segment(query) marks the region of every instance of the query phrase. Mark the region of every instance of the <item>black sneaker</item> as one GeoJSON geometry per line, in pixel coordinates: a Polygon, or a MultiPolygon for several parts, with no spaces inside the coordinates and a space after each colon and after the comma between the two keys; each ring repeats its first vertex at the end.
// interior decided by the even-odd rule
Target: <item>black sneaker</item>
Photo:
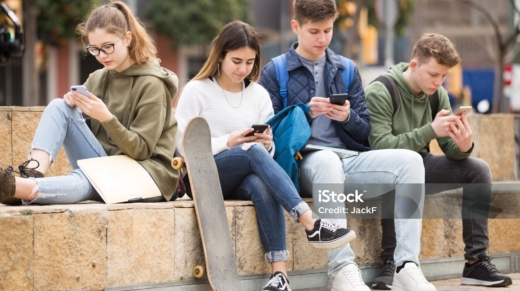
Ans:
{"type": "Polygon", "coordinates": [[[355,232],[339,225],[334,220],[324,219],[318,219],[315,223],[313,230],[309,231],[306,230],[307,238],[309,242],[313,247],[321,249],[325,249],[329,250],[338,248],[350,242],[356,238],[355,232]]]}
{"type": "Polygon", "coordinates": [[[286,276],[282,272],[278,271],[273,274],[270,279],[268,283],[264,286],[262,290],[265,291],[292,291],[292,290],[289,285],[289,281],[286,276]]]}
{"type": "Polygon", "coordinates": [[[495,265],[491,263],[490,257],[485,256],[478,259],[480,260],[472,264],[466,263],[464,268],[463,273],[461,280],[461,285],[473,285],[493,287],[505,287],[511,285],[512,281],[510,277],[502,275],[497,269],[495,265]]]}
{"type": "Polygon", "coordinates": [[[396,267],[393,258],[386,258],[388,259],[383,259],[383,264],[381,268],[381,270],[379,274],[373,281],[371,285],[371,288],[377,290],[391,290],[394,275],[396,267]]]}

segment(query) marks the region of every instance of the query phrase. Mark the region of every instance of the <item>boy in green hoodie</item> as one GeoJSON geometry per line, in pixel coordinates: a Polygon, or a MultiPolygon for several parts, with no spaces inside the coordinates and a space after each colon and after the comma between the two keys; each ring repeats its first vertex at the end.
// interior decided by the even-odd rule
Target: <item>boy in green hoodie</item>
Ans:
{"type": "MultiPolygon", "coordinates": [[[[465,115],[458,116],[452,115],[447,92],[442,85],[451,68],[460,63],[460,57],[449,39],[439,34],[427,33],[422,36],[414,46],[410,63],[403,63],[390,67],[387,74],[396,82],[398,103],[396,110],[390,93],[382,82],[376,80],[366,88],[365,93],[370,116],[371,131],[369,138],[370,146],[374,149],[406,149],[416,151],[422,155],[425,168],[426,193],[434,193],[463,186],[463,237],[465,245],[465,258],[466,262],[460,282],[465,285],[497,286],[507,286],[513,283],[510,278],[501,274],[491,262],[486,253],[489,243],[487,218],[476,215],[475,210],[470,209],[474,203],[484,205],[486,214],[489,207],[492,177],[489,167],[485,161],[477,158],[469,157],[473,149],[472,132],[465,115]],[[436,139],[445,156],[436,156],[429,153],[429,141],[436,139]],[[438,94],[437,108],[431,108],[429,95],[438,94]]],[[[390,290],[393,279],[393,253],[396,245],[393,221],[383,219],[381,223],[383,232],[381,257],[384,263],[381,273],[373,282],[372,289],[390,290]]]]}

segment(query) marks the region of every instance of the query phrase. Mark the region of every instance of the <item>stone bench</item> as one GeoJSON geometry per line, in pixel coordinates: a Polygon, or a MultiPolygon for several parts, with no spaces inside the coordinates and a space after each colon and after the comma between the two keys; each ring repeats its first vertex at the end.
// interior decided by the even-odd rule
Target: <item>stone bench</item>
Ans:
{"type": "MultiPolygon", "coordinates": [[[[132,289],[118,289],[118,286],[167,283],[180,286],[190,282],[195,285],[206,282],[194,279],[192,272],[193,266],[205,263],[194,208],[192,200],[183,200],[173,202],[153,203],[137,203],[110,205],[89,202],[71,205],[32,206],[0,206],[0,290],[136,290],[132,289]]],[[[458,276],[462,269],[452,264],[463,264],[462,224],[460,219],[424,219],[423,224],[422,243],[420,258],[423,263],[425,275],[430,278],[444,278],[458,276]],[[446,273],[451,264],[451,273],[446,273]]],[[[253,203],[248,201],[226,201],[225,205],[234,245],[239,275],[244,280],[256,275],[265,278],[270,271],[259,236],[253,203]]],[[[302,279],[313,272],[326,279],[327,257],[326,251],[314,249],[307,243],[303,228],[295,224],[286,213],[287,247],[291,254],[287,264],[290,274],[303,274],[302,279]]],[[[489,251],[494,256],[503,257],[498,267],[505,272],[520,271],[520,232],[517,219],[491,219],[489,223],[490,244],[489,251]]],[[[349,219],[349,227],[356,231],[358,237],[352,244],[356,257],[356,261],[364,271],[365,280],[371,280],[376,273],[379,260],[381,233],[379,219],[349,219]]],[[[445,192],[428,198],[425,207],[425,216],[432,216],[432,212],[440,211],[448,205],[444,202],[455,192],[445,192]]],[[[520,189],[520,184],[515,184],[513,189],[520,189]]]]}

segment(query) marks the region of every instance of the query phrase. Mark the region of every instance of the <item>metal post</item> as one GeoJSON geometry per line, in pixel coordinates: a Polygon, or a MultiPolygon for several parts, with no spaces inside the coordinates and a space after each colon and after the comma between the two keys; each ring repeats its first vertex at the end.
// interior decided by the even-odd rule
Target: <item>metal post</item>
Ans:
{"type": "Polygon", "coordinates": [[[394,31],[394,27],[397,20],[398,11],[397,9],[397,5],[394,0],[383,0],[381,4],[383,5],[383,11],[385,19],[385,67],[388,68],[394,64],[394,42],[395,36],[394,31]]]}
{"type": "Polygon", "coordinates": [[[35,47],[37,39],[36,22],[36,0],[27,0],[23,2],[23,13],[24,15],[23,20],[24,24],[23,27],[25,38],[25,51],[22,59],[23,61],[22,67],[23,93],[23,106],[35,106],[39,105],[39,78],[38,71],[36,67],[36,54],[35,47]]]}

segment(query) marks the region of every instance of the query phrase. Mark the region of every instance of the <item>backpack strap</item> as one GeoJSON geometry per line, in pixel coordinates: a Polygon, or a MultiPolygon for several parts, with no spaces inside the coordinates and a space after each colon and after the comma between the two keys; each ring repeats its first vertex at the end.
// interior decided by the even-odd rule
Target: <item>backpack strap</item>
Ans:
{"type": "Polygon", "coordinates": [[[288,70],[287,72],[286,55],[284,54],[281,55],[276,57],[272,59],[274,66],[275,66],[276,76],[279,86],[279,92],[282,99],[283,104],[283,108],[287,107],[287,95],[288,97],[287,85],[289,77],[288,70]]]}
{"type": "Polygon", "coordinates": [[[342,76],[345,84],[346,93],[348,94],[349,89],[349,85],[351,84],[354,74],[355,69],[355,65],[353,61],[342,56],[340,56],[340,59],[345,68],[342,72],[342,76]]]}
{"type": "Polygon", "coordinates": [[[436,90],[435,93],[429,96],[430,101],[430,105],[432,114],[432,121],[435,119],[436,115],[439,110],[439,106],[440,104],[439,99],[439,95],[438,91],[440,90],[436,90]]]}
{"type": "Polygon", "coordinates": [[[392,116],[394,116],[399,106],[399,94],[396,83],[395,82],[393,78],[387,74],[383,74],[374,79],[371,83],[378,81],[382,83],[385,86],[391,97],[392,102],[393,106],[393,112],[392,116]]]}

